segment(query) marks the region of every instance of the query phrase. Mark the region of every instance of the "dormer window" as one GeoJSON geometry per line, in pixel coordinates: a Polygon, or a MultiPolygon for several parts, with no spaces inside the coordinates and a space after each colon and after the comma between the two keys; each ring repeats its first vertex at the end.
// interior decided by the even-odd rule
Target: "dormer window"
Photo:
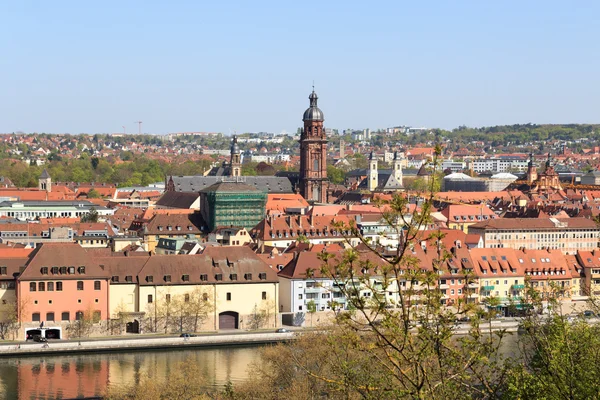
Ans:
{"type": "Polygon", "coordinates": [[[250,273],[246,273],[244,276],[246,280],[252,280],[252,274],[250,273]]]}
{"type": "Polygon", "coordinates": [[[187,282],[189,282],[189,275],[185,274],[183,275],[182,276],[182,281],[187,282]]]}
{"type": "Polygon", "coordinates": [[[68,268],[68,272],[70,275],[75,274],[75,268],[76,267],[72,266],[68,268]]]}
{"type": "Polygon", "coordinates": [[[259,273],[259,279],[262,280],[266,280],[267,276],[266,275],[268,274],[264,273],[259,273]]]}
{"type": "Polygon", "coordinates": [[[158,230],[161,231],[163,231],[163,227],[162,226],[158,226],[158,230]]]}
{"type": "Polygon", "coordinates": [[[187,229],[188,227],[188,231],[192,231],[193,230],[192,226],[188,226],[187,229]]]}
{"type": "Polygon", "coordinates": [[[132,276],[126,276],[125,279],[126,282],[131,282],[133,281],[132,276]]]}
{"type": "Polygon", "coordinates": [[[233,273],[232,275],[231,273],[229,277],[231,281],[237,281],[237,274],[233,273]]]}
{"type": "Polygon", "coordinates": [[[78,273],[81,274],[85,274],[85,266],[82,266],[78,267],[78,273]]]}
{"type": "Polygon", "coordinates": [[[206,274],[201,274],[200,276],[200,280],[203,281],[207,281],[208,279],[208,275],[206,274]]]}
{"type": "Polygon", "coordinates": [[[218,281],[222,281],[222,274],[215,274],[215,280],[218,281]]]}
{"type": "Polygon", "coordinates": [[[41,270],[41,274],[44,275],[48,275],[48,267],[42,267],[41,270]]]}
{"type": "Polygon", "coordinates": [[[167,282],[171,282],[171,275],[164,275],[164,281],[167,282]]]}
{"type": "Polygon", "coordinates": [[[146,282],[151,283],[153,282],[153,276],[149,275],[150,276],[146,276],[146,282]]]}
{"type": "Polygon", "coordinates": [[[59,268],[56,266],[55,266],[51,268],[51,272],[53,275],[57,275],[59,272],[59,268]]]}
{"type": "Polygon", "coordinates": [[[181,231],[181,229],[182,231],[181,226],[178,226],[176,227],[177,231],[181,231]]]}
{"type": "Polygon", "coordinates": [[[172,226],[169,226],[167,227],[168,231],[172,231],[172,226]]]}

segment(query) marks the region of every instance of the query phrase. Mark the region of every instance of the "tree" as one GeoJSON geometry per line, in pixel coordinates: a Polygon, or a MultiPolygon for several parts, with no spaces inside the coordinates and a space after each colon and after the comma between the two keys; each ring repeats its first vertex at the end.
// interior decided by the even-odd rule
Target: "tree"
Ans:
{"type": "Polygon", "coordinates": [[[92,189],[88,192],[87,197],[91,199],[101,198],[101,196],[99,192],[95,189],[92,189]]]}
{"type": "Polygon", "coordinates": [[[98,212],[97,211],[93,206],[88,213],[82,216],[80,220],[85,223],[94,223],[98,222],[99,216],[98,212]]]}
{"type": "Polygon", "coordinates": [[[311,318],[311,328],[313,325],[313,316],[316,311],[317,311],[317,307],[315,302],[313,299],[306,303],[307,311],[310,314],[311,318]]]}
{"type": "Polygon", "coordinates": [[[17,301],[8,301],[0,306],[0,340],[6,340],[11,333],[14,339],[14,337],[19,325],[18,314],[17,301]]]}
{"type": "MultiPolygon", "coordinates": [[[[325,335],[317,334],[311,340],[294,342],[286,350],[279,346],[277,352],[284,355],[291,367],[282,371],[291,374],[281,381],[277,369],[282,367],[281,360],[274,354],[262,360],[264,373],[253,379],[263,388],[276,376],[279,383],[269,389],[278,391],[273,398],[285,397],[300,388],[304,398],[328,396],[343,398],[371,398],[458,399],[493,397],[507,375],[498,355],[498,347],[504,335],[502,331],[492,334],[491,325],[482,323],[490,314],[461,300],[452,308],[443,305],[438,272],[448,268],[449,252],[443,248],[442,233],[426,238],[437,251],[431,254],[432,269],[426,269],[410,250],[413,243],[420,240],[421,228],[430,225],[435,188],[439,177],[435,170],[442,149],[437,145],[433,174],[427,183],[428,189],[421,197],[420,209],[415,210],[410,221],[404,217],[410,204],[406,197],[396,193],[390,200],[377,200],[373,203],[381,208],[383,218],[398,240],[395,252],[391,255],[363,236],[353,221],[332,223],[333,228],[351,245],[351,238],[359,238],[361,244],[337,254],[320,253],[321,262],[320,275],[329,279],[346,300],[348,308],[335,311],[335,323],[325,335]],[[473,320],[469,335],[459,338],[453,336],[457,317],[467,312],[473,320]],[[398,301],[388,300],[391,292],[398,301]]],[[[469,278],[465,272],[464,281],[469,278]]]]}
{"type": "Polygon", "coordinates": [[[267,321],[268,317],[264,309],[261,308],[260,309],[256,303],[249,318],[248,326],[252,329],[256,330],[262,328],[266,321],[267,321]]]}
{"type": "Polygon", "coordinates": [[[85,338],[89,337],[93,330],[94,324],[99,322],[99,318],[97,312],[92,308],[94,307],[90,304],[85,311],[78,311],[76,314],[76,320],[70,323],[69,326],[70,336],[73,338],[85,338]]]}
{"type": "Polygon", "coordinates": [[[327,165],[327,176],[330,181],[335,184],[343,184],[345,180],[345,175],[344,171],[331,165],[327,165]]]}

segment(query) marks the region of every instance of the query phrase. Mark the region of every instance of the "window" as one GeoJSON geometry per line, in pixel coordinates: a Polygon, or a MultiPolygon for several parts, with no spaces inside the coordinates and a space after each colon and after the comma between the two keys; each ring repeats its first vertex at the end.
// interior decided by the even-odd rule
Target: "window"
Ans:
{"type": "Polygon", "coordinates": [[[262,294],[262,300],[266,300],[267,298],[267,292],[263,291],[262,294]]]}
{"type": "Polygon", "coordinates": [[[245,279],[248,280],[252,280],[252,274],[250,273],[246,273],[245,275],[245,279]]]}
{"type": "Polygon", "coordinates": [[[227,292],[226,296],[226,300],[229,301],[231,301],[231,292],[227,292]]]}
{"type": "Polygon", "coordinates": [[[62,291],[63,287],[63,286],[62,282],[58,281],[60,282],[56,282],[56,291],[62,291]]]}
{"type": "Polygon", "coordinates": [[[101,318],[101,311],[97,310],[96,309],[93,313],[93,322],[96,323],[100,322],[101,318]]]}
{"type": "Polygon", "coordinates": [[[32,321],[35,322],[40,322],[40,313],[38,312],[32,314],[32,321]]]}
{"type": "Polygon", "coordinates": [[[125,281],[130,283],[131,282],[133,281],[132,276],[126,276],[125,279],[125,281]]]}
{"type": "Polygon", "coordinates": [[[208,295],[207,293],[203,293],[202,295],[203,301],[208,301],[208,295]]]}
{"type": "Polygon", "coordinates": [[[189,302],[190,298],[190,295],[186,293],[184,296],[184,302],[189,302]]]}
{"type": "Polygon", "coordinates": [[[42,267],[41,270],[41,274],[44,275],[48,275],[48,267],[42,267]]]}
{"type": "Polygon", "coordinates": [[[84,315],[83,311],[77,311],[75,317],[76,321],[77,319],[78,321],[83,319],[83,313],[84,315]]]}
{"type": "Polygon", "coordinates": [[[39,282],[38,287],[38,291],[45,291],[45,282],[39,282]]]}
{"type": "Polygon", "coordinates": [[[119,277],[117,276],[112,276],[111,281],[111,282],[116,283],[120,282],[119,281],[119,277]]]}
{"type": "Polygon", "coordinates": [[[53,275],[57,275],[59,272],[59,268],[55,266],[51,268],[51,272],[53,275]]]}
{"type": "Polygon", "coordinates": [[[237,274],[230,274],[230,280],[235,281],[237,281],[237,274]]]}
{"type": "Polygon", "coordinates": [[[208,279],[208,275],[206,274],[201,274],[200,276],[200,280],[203,281],[207,281],[208,279]]]}
{"type": "Polygon", "coordinates": [[[7,275],[7,268],[6,266],[2,266],[1,268],[0,266],[0,275],[7,275]]]}
{"type": "Polygon", "coordinates": [[[47,312],[46,315],[46,321],[54,321],[54,312],[47,312]]]}
{"type": "Polygon", "coordinates": [[[153,303],[153,295],[151,294],[149,294],[147,298],[148,299],[147,302],[149,303],[153,303]]]}
{"type": "Polygon", "coordinates": [[[222,274],[215,274],[215,280],[218,281],[222,281],[222,274]]]}
{"type": "Polygon", "coordinates": [[[47,285],[47,291],[54,291],[54,282],[48,282],[47,285]]]}
{"type": "Polygon", "coordinates": [[[166,294],[166,297],[165,298],[167,303],[169,303],[171,300],[171,296],[170,294],[166,294]]]}
{"type": "Polygon", "coordinates": [[[302,294],[298,294],[298,299],[301,300],[303,299],[303,295],[302,294]]]}
{"type": "Polygon", "coordinates": [[[259,273],[259,279],[262,280],[266,280],[266,273],[259,273]]]}
{"type": "Polygon", "coordinates": [[[31,282],[30,285],[30,290],[31,292],[35,292],[37,290],[37,286],[35,282],[31,282]]]}
{"type": "Polygon", "coordinates": [[[101,281],[94,281],[94,290],[98,291],[101,290],[101,281]]]}
{"type": "Polygon", "coordinates": [[[60,274],[64,275],[67,274],[67,267],[63,267],[65,266],[61,267],[60,268],[60,274]]]}
{"type": "Polygon", "coordinates": [[[164,281],[167,282],[171,282],[171,275],[165,275],[164,277],[164,281]]]}
{"type": "Polygon", "coordinates": [[[153,276],[146,276],[146,282],[151,283],[153,282],[153,276]]]}
{"type": "Polygon", "coordinates": [[[182,277],[182,281],[187,282],[189,282],[189,275],[185,274],[182,277]]]}
{"type": "Polygon", "coordinates": [[[61,316],[61,320],[64,321],[69,321],[70,319],[70,313],[68,312],[62,312],[61,316]]]}
{"type": "Polygon", "coordinates": [[[77,290],[79,291],[83,291],[84,289],[84,282],[82,281],[77,281],[77,290]]]}
{"type": "Polygon", "coordinates": [[[81,274],[85,274],[85,266],[80,266],[78,269],[78,273],[81,274]]]}
{"type": "Polygon", "coordinates": [[[76,267],[72,266],[68,268],[68,273],[72,275],[73,274],[75,274],[75,268],[76,267]]]}

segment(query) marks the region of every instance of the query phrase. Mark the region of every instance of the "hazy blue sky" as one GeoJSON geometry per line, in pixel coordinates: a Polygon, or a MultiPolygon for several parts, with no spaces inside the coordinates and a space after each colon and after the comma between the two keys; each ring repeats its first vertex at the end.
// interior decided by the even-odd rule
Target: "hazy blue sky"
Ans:
{"type": "Polygon", "coordinates": [[[144,121],[143,132],[160,133],[183,131],[294,131],[300,124],[314,79],[327,126],[338,129],[405,125],[452,128],[462,124],[472,126],[534,122],[541,123],[600,122],[600,1],[533,1],[257,1],[18,1],[0,2],[0,132],[120,132],[125,124],[129,132],[137,132],[136,119],[144,121]]]}

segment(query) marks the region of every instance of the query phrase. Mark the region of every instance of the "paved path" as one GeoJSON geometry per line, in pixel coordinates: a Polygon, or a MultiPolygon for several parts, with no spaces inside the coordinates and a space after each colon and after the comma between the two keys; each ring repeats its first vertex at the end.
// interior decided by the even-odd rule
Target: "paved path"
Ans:
{"type": "Polygon", "coordinates": [[[19,355],[26,355],[60,353],[98,352],[146,349],[152,349],[186,347],[218,346],[252,344],[260,344],[273,343],[291,340],[294,338],[294,333],[271,333],[244,333],[205,335],[185,338],[179,337],[139,337],[112,339],[72,341],[50,341],[46,343],[36,343],[0,345],[0,357],[13,357],[19,355]]]}

